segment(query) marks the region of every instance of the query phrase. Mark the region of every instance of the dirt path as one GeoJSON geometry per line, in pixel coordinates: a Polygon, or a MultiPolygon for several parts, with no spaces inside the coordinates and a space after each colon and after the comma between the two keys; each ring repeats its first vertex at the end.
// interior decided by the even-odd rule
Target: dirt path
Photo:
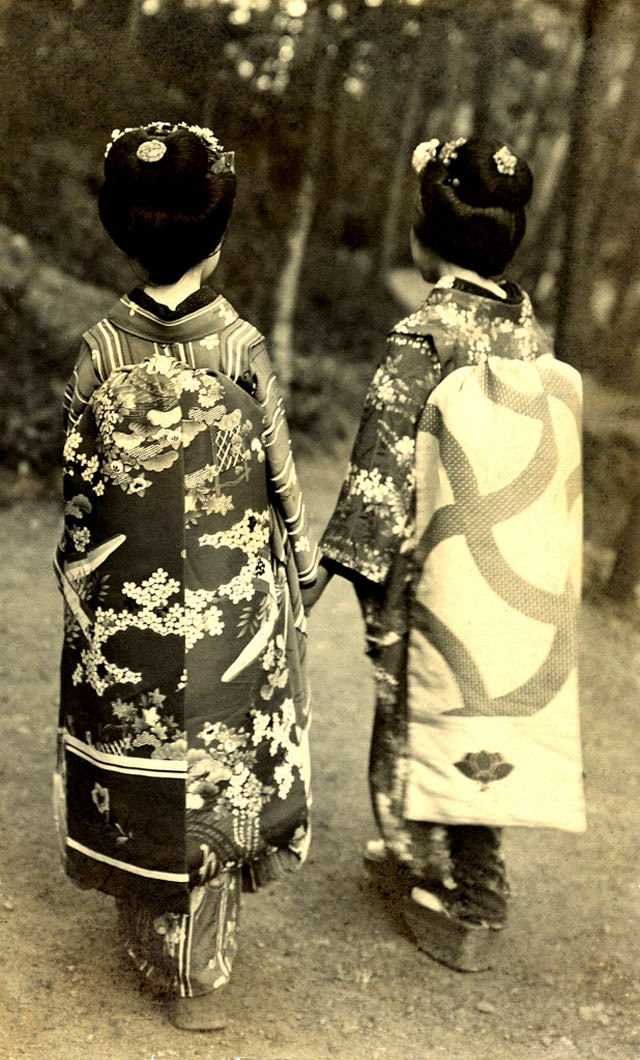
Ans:
{"type": "MultiPolygon", "coordinates": [[[[515,896],[502,969],[476,976],[459,975],[423,958],[395,928],[366,886],[359,856],[364,839],[372,834],[366,780],[372,685],[361,649],[360,615],[347,586],[334,581],[312,617],[311,668],[314,690],[315,839],[309,864],[293,881],[244,900],[240,953],[224,1006],[227,1029],[209,1034],[184,1034],[168,1025],[162,1005],[142,994],[118,951],[113,903],[104,896],[77,891],[60,873],[49,798],[55,731],[60,607],[48,562],[59,522],[54,507],[23,506],[3,514],[2,783],[4,832],[0,908],[1,951],[0,1056],[5,1060],[169,1060],[225,1060],[236,1057],[264,1060],[432,1060],[640,1059],[640,999],[638,995],[638,699],[640,638],[608,616],[584,609],[584,735],[590,831],[579,837],[540,831],[512,832],[506,841],[515,896]]],[[[324,517],[333,501],[340,467],[327,464],[303,469],[313,511],[324,517]]]]}

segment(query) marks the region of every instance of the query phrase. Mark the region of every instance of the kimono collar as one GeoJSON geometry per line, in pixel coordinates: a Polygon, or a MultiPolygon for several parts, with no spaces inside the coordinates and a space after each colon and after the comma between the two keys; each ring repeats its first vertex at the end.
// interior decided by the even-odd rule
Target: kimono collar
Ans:
{"type": "Polygon", "coordinates": [[[497,307],[504,306],[514,306],[519,310],[522,306],[525,297],[524,293],[517,284],[510,281],[506,281],[499,285],[505,294],[503,299],[488,288],[461,277],[453,275],[449,275],[441,278],[434,286],[427,300],[431,301],[434,295],[436,301],[443,292],[451,291],[473,298],[487,299],[491,303],[495,303],[497,307]]]}
{"type": "Polygon", "coordinates": [[[535,320],[529,296],[516,284],[508,282],[503,285],[506,297],[502,299],[470,282],[457,277],[451,277],[435,286],[422,307],[424,324],[430,331],[434,326],[440,328],[443,335],[464,351],[465,363],[478,363],[490,355],[512,359],[532,360],[549,350],[548,340],[535,320]]]}
{"type": "Polygon", "coordinates": [[[452,325],[457,313],[459,321],[475,321],[479,324],[483,321],[488,325],[523,326],[531,323],[533,318],[531,303],[527,294],[515,283],[508,281],[502,285],[506,296],[503,300],[488,290],[459,277],[447,276],[437,282],[415,316],[418,321],[422,320],[427,330],[434,316],[452,325]]]}
{"type": "Polygon", "coordinates": [[[238,319],[238,315],[229,302],[221,295],[215,295],[211,302],[175,319],[164,319],[148,308],[138,304],[126,294],[112,308],[108,314],[109,321],[122,330],[137,337],[157,342],[189,342],[197,340],[221,330],[238,319]]]}
{"type": "Polygon", "coordinates": [[[489,291],[458,277],[446,277],[435,285],[425,301],[415,312],[394,326],[393,333],[417,337],[430,336],[438,349],[453,345],[465,350],[466,363],[472,363],[483,354],[528,360],[536,358],[549,349],[548,340],[535,320],[528,295],[516,283],[504,283],[505,299],[501,299],[489,291]]]}

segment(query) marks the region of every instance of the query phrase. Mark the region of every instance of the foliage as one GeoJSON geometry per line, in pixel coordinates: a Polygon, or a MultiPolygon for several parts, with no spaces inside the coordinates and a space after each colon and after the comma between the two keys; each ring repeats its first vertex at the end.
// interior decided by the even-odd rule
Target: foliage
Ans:
{"type": "Polygon", "coordinates": [[[63,351],[51,348],[44,337],[37,339],[31,329],[20,315],[5,309],[3,316],[3,333],[2,340],[5,354],[0,375],[0,383],[4,397],[4,413],[0,421],[0,448],[4,455],[3,463],[6,470],[25,474],[29,469],[39,476],[48,476],[58,462],[62,436],[61,403],[63,386],[60,381],[68,366],[62,366],[65,359],[63,351]],[[15,357],[8,363],[9,351],[21,351],[22,355],[15,357]]]}
{"type": "MultiPolygon", "coordinates": [[[[65,269],[103,285],[116,286],[129,280],[118,257],[97,227],[92,193],[100,179],[102,148],[111,127],[161,116],[211,123],[225,143],[237,149],[240,189],[227,269],[230,292],[250,293],[246,313],[269,316],[271,292],[283,261],[283,234],[291,220],[292,201],[306,163],[310,143],[321,139],[316,211],[311,243],[321,237],[337,248],[352,240],[371,255],[371,280],[379,289],[383,280],[378,265],[407,260],[406,232],[413,192],[406,149],[427,132],[443,137],[483,130],[501,136],[545,168],[550,144],[564,133],[575,71],[577,25],[571,14],[544,0],[518,0],[506,9],[502,0],[483,0],[477,4],[397,0],[111,0],[107,3],[22,0],[11,5],[5,18],[4,53],[0,84],[11,123],[6,140],[6,164],[0,177],[0,217],[34,239],[65,269]],[[324,94],[324,125],[314,124],[313,89],[324,61],[331,63],[324,94]],[[416,106],[411,114],[404,113],[407,91],[414,91],[416,106]]],[[[520,270],[534,280],[552,261],[559,234],[551,242],[545,228],[543,262],[536,241],[530,240],[520,270]]],[[[552,176],[545,178],[540,210],[556,197],[558,159],[552,176]]],[[[531,229],[539,229],[537,201],[533,201],[531,229]]],[[[347,349],[352,346],[353,323],[344,336],[347,349]]]]}
{"type": "MultiPolygon", "coordinates": [[[[572,360],[585,350],[590,370],[613,384],[640,388],[640,274],[638,216],[624,205],[637,199],[640,165],[639,8],[632,0],[298,0],[8,0],[0,29],[3,164],[0,168],[0,221],[27,235],[40,256],[81,280],[118,291],[132,286],[136,277],[97,224],[95,194],[101,178],[103,146],[112,127],[163,118],[209,124],[237,157],[239,193],[218,281],[238,310],[269,334],[279,311],[275,296],[300,214],[300,189],[307,178],[311,223],[292,299],[295,358],[291,413],[297,428],[325,447],[350,430],[350,419],[397,310],[386,289],[388,269],[409,264],[407,237],[415,192],[408,161],[414,144],[429,135],[444,139],[477,132],[494,135],[528,158],[537,177],[526,237],[511,273],[531,291],[541,317],[551,326],[567,317],[567,296],[556,297],[563,256],[576,280],[570,306],[572,329],[565,329],[559,354],[572,360]],[[575,202],[580,253],[567,253],[564,228],[575,202]],[[577,83],[589,90],[589,108],[573,107],[577,83]],[[578,171],[570,135],[582,153],[578,171]],[[593,47],[582,50],[585,27],[593,47]]],[[[5,464],[47,471],[58,448],[58,397],[73,354],[67,345],[45,333],[23,306],[8,304],[3,336],[9,403],[1,437],[5,464]]],[[[615,486],[608,461],[609,442],[587,444],[591,503],[615,486]]],[[[625,474],[611,506],[617,510],[630,488],[625,474]]],[[[614,465],[627,467],[625,442],[614,465]]]]}

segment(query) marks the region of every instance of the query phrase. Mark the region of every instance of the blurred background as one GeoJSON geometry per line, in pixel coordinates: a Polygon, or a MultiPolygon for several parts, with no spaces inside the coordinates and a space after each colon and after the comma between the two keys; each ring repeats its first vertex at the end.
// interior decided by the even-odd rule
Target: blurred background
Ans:
{"type": "Polygon", "coordinates": [[[308,457],[346,455],[364,392],[391,324],[421,299],[426,290],[410,268],[408,235],[415,189],[410,170],[412,148],[423,138],[494,135],[530,161],[536,181],[527,234],[509,275],[530,291],[538,315],[554,335],[557,355],[585,372],[587,589],[636,604],[640,569],[640,231],[640,6],[636,0],[101,0],[0,0],[0,79],[2,163],[0,167],[0,292],[3,393],[0,432],[0,499],[6,504],[56,489],[61,434],[60,401],[83,332],[137,277],[100,228],[96,205],[105,143],[112,129],[162,119],[209,125],[235,155],[239,184],[234,216],[216,283],[240,312],[269,336],[299,448],[308,457]]]}

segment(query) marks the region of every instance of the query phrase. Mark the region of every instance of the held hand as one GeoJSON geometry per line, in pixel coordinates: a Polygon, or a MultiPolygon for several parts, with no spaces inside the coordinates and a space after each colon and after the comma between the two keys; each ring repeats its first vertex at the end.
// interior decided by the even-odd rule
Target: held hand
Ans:
{"type": "Polygon", "coordinates": [[[331,576],[325,567],[319,566],[318,575],[316,580],[310,587],[301,587],[301,593],[303,605],[306,614],[308,615],[313,607],[319,599],[329,581],[331,576]]]}

